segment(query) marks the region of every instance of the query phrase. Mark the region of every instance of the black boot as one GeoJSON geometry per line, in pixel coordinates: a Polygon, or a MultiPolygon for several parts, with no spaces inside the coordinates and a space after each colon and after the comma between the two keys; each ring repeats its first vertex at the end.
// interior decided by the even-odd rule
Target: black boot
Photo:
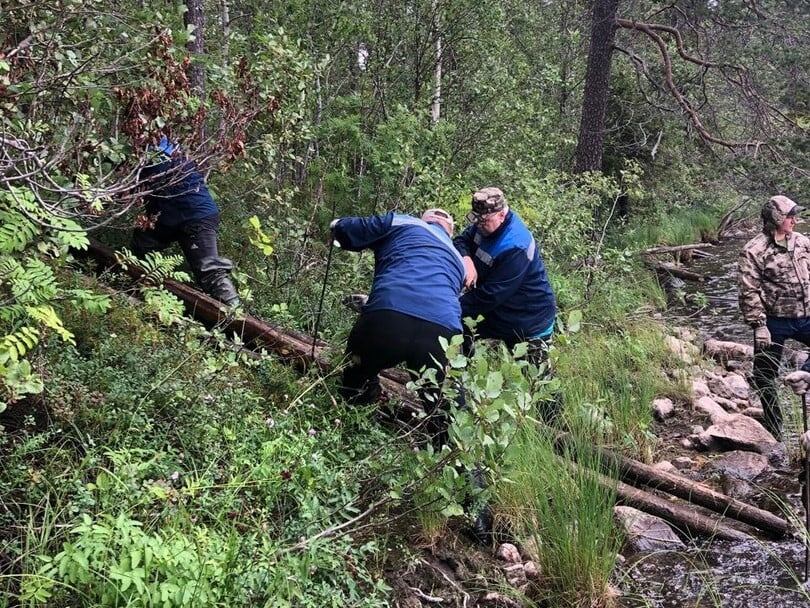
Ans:
{"type": "Polygon", "coordinates": [[[229,273],[233,267],[233,263],[228,259],[220,257],[209,257],[203,259],[200,267],[198,280],[204,291],[209,295],[230,307],[236,307],[241,303],[238,294],[230,278],[229,273]]]}

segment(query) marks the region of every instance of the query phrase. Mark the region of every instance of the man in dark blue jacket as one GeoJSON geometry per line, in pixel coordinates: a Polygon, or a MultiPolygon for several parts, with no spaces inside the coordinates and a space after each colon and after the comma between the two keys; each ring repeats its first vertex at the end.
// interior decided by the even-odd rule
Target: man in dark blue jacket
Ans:
{"type": "Polygon", "coordinates": [[[464,279],[464,265],[451,240],[454,225],[452,217],[442,209],[430,209],[419,218],[391,212],[380,216],[343,218],[332,222],[332,236],[342,248],[352,251],[373,250],[375,257],[375,269],[371,293],[348,337],[347,354],[350,362],[343,375],[342,392],[345,398],[354,403],[371,403],[380,395],[378,372],[404,362],[412,375],[426,367],[436,368],[438,381],[443,380],[446,358],[438,338],[449,338],[461,333],[461,311],[458,298],[464,279]]]}
{"type": "Polygon", "coordinates": [[[237,306],[240,300],[228,273],[234,267],[230,260],[219,256],[217,245],[217,234],[219,222],[219,211],[195,162],[185,158],[164,136],[159,143],[154,162],[144,168],[141,174],[146,191],[145,200],[146,214],[151,218],[148,225],[136,228],[132,236],[131,247],[135,255],[142,258],[148,253],[166,249],[174,242],[178,242],[196,280],[205,292],[229,306],[237,306]]]}
{"type": "Polygon", "coordinates": [[[461,298],[462,317],[484,317],[475,330],[480,337],[502,340],[510,349],[519,342],[528,342],[530,357],[536,361],[545,351],[553,332],[557,309],[556,302],[536,241],[519,216],[509,208],[501,189],[489,187],[474,193],[472,200],[472,211],[468,217],[473,224],[453,240],[463,258],[467,277],[465,283],[469,290],[461,298]]]}

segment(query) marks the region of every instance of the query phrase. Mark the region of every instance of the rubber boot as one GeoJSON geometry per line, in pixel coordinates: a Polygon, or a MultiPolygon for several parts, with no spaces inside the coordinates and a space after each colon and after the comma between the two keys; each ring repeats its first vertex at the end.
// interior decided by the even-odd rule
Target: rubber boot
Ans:
{"type": "Polygon", "coordinates": [[[233,263],[226,258],[218,257],[209,257],[203,259],[199,271],[199,282],[204,291],[209,295],[230,307],[237,307],[241,303],[238,294],[230,278],[229,273],[233,267],[233,263]]]}

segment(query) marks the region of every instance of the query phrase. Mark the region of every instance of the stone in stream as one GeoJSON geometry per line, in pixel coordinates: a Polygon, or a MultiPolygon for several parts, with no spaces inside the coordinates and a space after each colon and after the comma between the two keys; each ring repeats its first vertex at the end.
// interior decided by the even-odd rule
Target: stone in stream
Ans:
{"type": "Polygon", "coordinates": [[[705,396],[699,398],[693,402],[694,409],[698,410],[708,415],[713,425],[716,424],[727,418],[731,415],[720,405],[716,401],[710,397],[705,396]]]}
{"type": "Polygon", "coordinates": [[[768,467],[768,458],[761,454],[745,451],[736,450],[722,455],[709,462],[707,469],[720,473],[720,480],[723,493],[738,499],[746,498],[753,493],[753,488],[748,482],[754,479],[768,467]]]}
{"type": "Polygon", "coordinates": [[[710,436],[713,440],[714,445],[722,449],[732,450],[737,449],[756,451],[762,454],[769,454],[777,442],[775,438],[758,422],[752,418],[739,414],[726,414],[726,418],[718,421],[708,428],[704,434],[710,436]]]}
{"type": "Polygon", "coordinates": [[[653,468],[662,471],[670,473],[675,473],[679,470],[674,466],[672,462],[665,460],[656,463],[652,465],[653,468]]]}
{"type": "Polygon", "coordinates": [[[674,412],[674,404],[671,399],[665,398],[658,398],[653,401],[652,407],[654,416],[657,420],[662,421],[672,416],[674,412]]]}
{"type": "Polygon", "coordinates": [[[749,481],[754,479],[768,467],[768,461],[767,457],[761,454],[748,451],[735,450],[721,455],[715,458],[708,463],[708,468],[724,475],[749,481]]]}
{"type": "Polygon", "coordinates": [[[734,413],[738,413],[740,410],[740,405],[736,401],[715,395],[712,395],[711,398],[717,403],[723,407],[726,411],[734,413]]]}
{"type": "Polygon", "coordinates": [[[613,511],[617,521],[624,531],[626,536],[625,544],[632,552],[649,552],[663,550],[674,550],[685,549],[685,545],[675,533],[666,521],[658,517],[643,512],[635,508],[624,506],[616,506],[613,511]]]}
{"type": "Polygon", "coordinates": [[[709,389],[717,395],[735,401],[740,400],[746,402],[748,401],[750,388],[747,381],[741,375],[734,373],[729,373],[725,376],[711,372],[706,372],[706,378],[709,389]]]}

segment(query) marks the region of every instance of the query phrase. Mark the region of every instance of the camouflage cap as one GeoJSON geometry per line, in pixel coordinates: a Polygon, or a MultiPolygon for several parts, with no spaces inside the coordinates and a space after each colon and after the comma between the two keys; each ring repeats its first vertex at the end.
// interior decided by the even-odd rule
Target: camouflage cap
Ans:
{"type": "Polygon", "coordinates": [[[804,208],[798,205],[792,200],[786,196],[778,195],[772,197],[766,202],[761,211],[761,216],[764,222],[778,226],[787,216],[792,216],[805,210],[804,208]]]}
{"type": "Polygon", "coordinates": [[[487,187],[477,191],[473,194],[471,204],[473,213],[483,215],[501,211],[506,205],[506,201],[503,193],[499,188],[493,187],[487,187]]]}

